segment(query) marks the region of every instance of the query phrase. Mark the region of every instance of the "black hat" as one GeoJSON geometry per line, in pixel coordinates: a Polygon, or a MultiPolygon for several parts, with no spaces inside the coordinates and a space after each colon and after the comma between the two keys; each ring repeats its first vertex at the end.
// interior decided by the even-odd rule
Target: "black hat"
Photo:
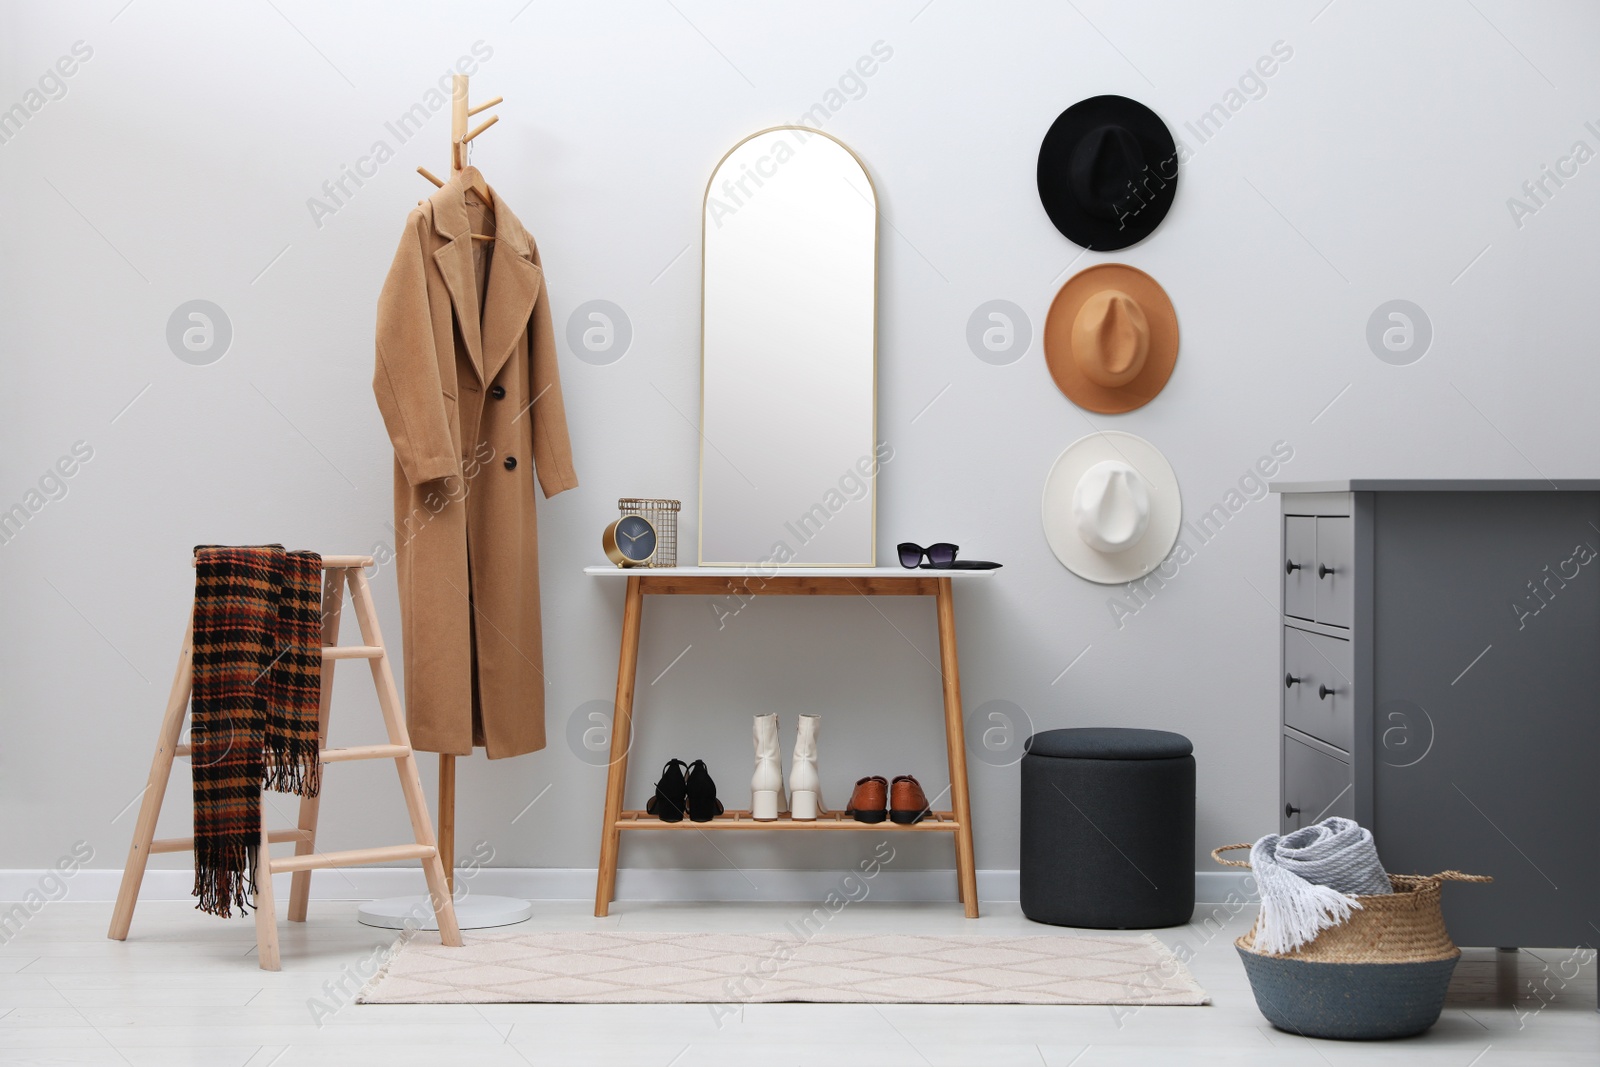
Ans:
{"type": "Polygon", "coordinates": [[[1056,228],[1073,242],[1096,250],[1109,251],[1131,246],[1152,233],[1169,211],[1177,190],[1178,164],[1175,142],[1161,118],[1143,104],[1122,96],[1104,95],[1079,101],[1060,114],[1045,136],[1038,156],[1037,183],[1043,206],[1056,228]]]}

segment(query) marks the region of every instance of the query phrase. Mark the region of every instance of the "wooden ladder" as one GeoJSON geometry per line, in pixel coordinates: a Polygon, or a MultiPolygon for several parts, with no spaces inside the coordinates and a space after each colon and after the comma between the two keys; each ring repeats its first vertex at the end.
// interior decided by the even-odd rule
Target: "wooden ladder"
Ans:
{"type": "MultiPolygon", "coordinates": [[[[323,556],[322,673],[319,732],[323,764],[355,760],[394,759],[414,835],[414,843],[334,852],[317,852],[315,845],[320,799],[301,798],[296,829],[268,830],[264,812],[255,901],[256,932],[260,968],[275,971],[281,967],[271,874],[292,872],[288,920],[305,922],[312,870],[415,859],[422,863],[443,945],[461,946],[461,938],[398,693],[364,569],[374,562],[367,556],[323,556]],[[369,662],[389,740],[389,744],[326,748],[335,661],[363,658],[369,662]],[[347,646],[338,645],[345,586],[349,589],[363,644],[347,646]],[[294,855],[272,858],[270,844],[295,842],[294,855]]],[[[193,837],[154,839],[156,829],[174,758],[190,755],[191,745],[178,743],[187,715],[192,683],[193,624],[191,615],[108,933],[111,939],[126,940],[148,858],[153,854],[192,851],[193,837]]]]}

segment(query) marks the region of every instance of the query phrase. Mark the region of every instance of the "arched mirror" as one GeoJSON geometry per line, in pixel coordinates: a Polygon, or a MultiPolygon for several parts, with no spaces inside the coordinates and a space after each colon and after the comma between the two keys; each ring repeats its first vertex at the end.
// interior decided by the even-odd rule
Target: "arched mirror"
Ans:
{"type": "Polygon", "coordinates": [[[799,126],[760,131],[734,146],[713,171],[703,206],[703,251],[701,478],[699,557],[701,565],[814,566],[873,566],[875,562],[875,363],[877,206],[872,182],[855,154],[829,135],[799,126]]]}

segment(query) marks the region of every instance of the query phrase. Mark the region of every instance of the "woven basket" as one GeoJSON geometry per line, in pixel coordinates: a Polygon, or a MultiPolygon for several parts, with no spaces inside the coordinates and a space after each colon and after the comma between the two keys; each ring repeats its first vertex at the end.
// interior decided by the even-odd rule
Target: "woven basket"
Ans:
{"type": "MultiPolygon", "coordinates": [[[[1490,877],[1447,871],[1431,876],[1389,875],[1394,894],[1356,896],[1361,906],[1342,924],[1323,930],[1313,940],[1286,954],[1266,954],[1254,949],[1256,926],[1235,941],[1261,1012],[1278,1029],[1307,1036],[1352,1039],[1392,1038],[1423,1032],[1438,1020],[1450,978],[1461,952],[1448,936],[1440,907],[1440,888],[1445,881],[1490,882],[1490,877]]],[[[1211,854],[1222,865],[1249,868],[1248,862],[1223,859],[1222,852],[1253,847],[1248,843],[1224,846],[1211,854]]]]}

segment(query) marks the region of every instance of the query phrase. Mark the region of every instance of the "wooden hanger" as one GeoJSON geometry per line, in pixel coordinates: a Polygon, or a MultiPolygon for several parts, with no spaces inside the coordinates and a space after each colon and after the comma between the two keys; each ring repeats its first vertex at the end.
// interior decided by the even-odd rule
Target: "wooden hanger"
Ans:
{"type": "Polygon", "coordinates": [[[477,193],[487,206],[493,209],[492,195],[483,177],[476,167],[469,164],[460,171],[464,186],[468,189],[477,193]]]}
{"type": "MultiPolygon", "coordinates": [[[[474,107],[468,107],[468,77],[464,75],[452,75],[451,149],[450,168],[452,175],[462,174],[464,184],[479,195],[491,212],[495,209],[492,194],[478,169],[467,163],[467,145],[497,122],[500,116],[493,115],[471,130],[467,130],[467,119],[504,101],[501,95],[474,107]]],[[[418,165],[417,172],[436,186],[443,187],[444,182],[424,167],[418,165]]],[[[495,241],[495,236],[473,233],[472,240],[495,241]]]]}

